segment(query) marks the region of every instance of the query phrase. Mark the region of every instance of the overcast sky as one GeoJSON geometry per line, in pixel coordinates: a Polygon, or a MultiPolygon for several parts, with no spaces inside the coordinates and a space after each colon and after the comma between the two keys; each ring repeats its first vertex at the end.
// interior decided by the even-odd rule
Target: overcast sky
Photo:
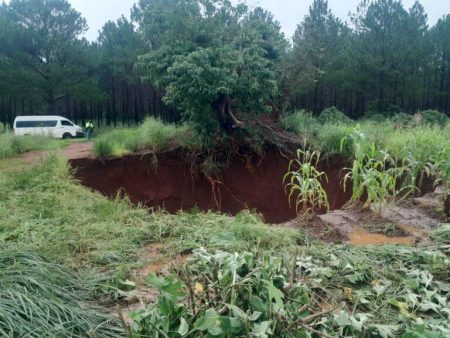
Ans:
{"type": "MultiPolygon", "coordinates": [[[[85,36],[90,40],[94,40],[98,37],[98,32],[106,21],[111,20],[115,20],[123,14],[128,17],[132,6],[137,0],[68,0],[77,10],[81,12],[88,22],[89,30],[85,36]]],[[[297,25],[307,13],[312,0],[249,0],[245,1],[251,6],[258,5],[272,12],[277,20],[281,23],[283,30],[288,38],[292,37],[297,25]]],[[[429,17],[430,24],[433,24],[442,16],[450,13],[450,0],[421,0],[429,17]]],[[[329,0],[329,5],[334,14],[343,20],[348,22],[348,13],[355,11],[356,7],[360,0],[329,0]]],[[[415,0],[403,0],[404,5],[408,8],[413,4],[415,0]]]]}

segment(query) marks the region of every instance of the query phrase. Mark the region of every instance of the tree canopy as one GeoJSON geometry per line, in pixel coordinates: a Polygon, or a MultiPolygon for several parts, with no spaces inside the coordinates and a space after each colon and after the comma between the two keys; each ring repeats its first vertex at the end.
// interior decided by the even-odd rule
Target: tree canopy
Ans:
{"type": "Polygon", "coordinates": [[[159,32],[158,28],[142,31],[152,47],[148,53],[140,57],[137,66],[144,78],[165,91],[164,101],[180,110],[185,118],[207,132],[214,130],[218,125],[223,130],[229,131],[240,122],[234,112],[238,111],[241,116],[251,114],[267,112],[270,99],[277,95],[277,82],[275,81],[274,64],[283,52],[284,40],[279,27],[272,21],[272,17],[259,8],[251,12],[245,5],[234,6],[228,1],[201,1],[188,0],[175,2],[163,1],[140,2],[140,7],[135,7],[134,12],[137,18],[157,18],[165,29],[159,32]]]}
{"type": "Polygon", "coordinates": [[[97,119],[97,123],[136,123],[151,115],[173,122],[188,120],[207,135],[219,130],[230,132],[261,114],[305,109],[317,114],[332,105],[354,118],[376,114],[389,115],[400,112],[413,114],[420,110],[434,109],[450,114],[450,15],[444,16],[431,27],[425,10],[418,0],[409,9],[399,0],[362,0],[346,22],[339,19],[330,11],[327,0],[312,0],[308,15],[298,18],[299,24],[292,40],[288,42],[272,14],[261,8],[252,8],[226,0],[140,0],[130,11],[131,17],[105,23],[96,41],[88,41],[82,37],[87,28],[86,20],[65,0],[13,0],[0,6],[0,123],[10,125],[16,115],[55,112],[76,120],[97,119]]]}

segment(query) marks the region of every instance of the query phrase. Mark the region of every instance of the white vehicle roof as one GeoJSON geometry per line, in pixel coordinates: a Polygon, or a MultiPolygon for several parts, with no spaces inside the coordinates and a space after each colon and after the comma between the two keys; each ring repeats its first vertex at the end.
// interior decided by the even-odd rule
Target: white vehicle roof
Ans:
{"type": "Polygon", "coordinates": [[[67,118],[59,116],[44,116],[38,115],[40,116],[17,116],[15,120],[18,121],[26,121],[33,120],[37,121],[44,120],[55,120],[63,119],[67,120],[67,118]]]}

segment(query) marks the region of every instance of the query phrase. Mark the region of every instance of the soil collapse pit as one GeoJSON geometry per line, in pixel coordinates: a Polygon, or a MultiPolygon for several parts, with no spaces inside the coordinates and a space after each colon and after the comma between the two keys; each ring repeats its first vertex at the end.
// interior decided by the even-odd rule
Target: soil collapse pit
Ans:
{"type": "MultiPolygon", "coordinates": [[[[277,224],[296,218],[295,208],[290,207],[282,181],[290,161],[275,151],[267,153],[263,158],[249,160],[242,157],[234,157],[227,167],[216,177],[208,177],[192,166],[181,152],[175,151],[158,155],[156,168],[153,156],[138,154],[102,161],[94,159],[73,159],[70,164],[75,168],[75,177],[84,185],[110,197],[115,197],[119,192],[128,196],[135,203],[141,203],[150,208],[158,209],[162,208],[171,213],[196,208],[204,211],[213,210],[234,215],[243,210],[250,209],[262,214],[266,222],[277,224]]],[[[351,190],[343,191],[341,181],[343,163],[332,162],[319,168],[326,173],[329,182],[323,182],[332,210],[341,208],[351,197],[351,190]]]]}

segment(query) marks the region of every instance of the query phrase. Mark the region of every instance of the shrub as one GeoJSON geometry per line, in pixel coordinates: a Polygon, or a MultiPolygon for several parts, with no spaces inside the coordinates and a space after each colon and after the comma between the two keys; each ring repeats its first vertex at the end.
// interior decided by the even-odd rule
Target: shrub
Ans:
{"type": "Polygon", "coordinates": [[[349,118],[343,113],[335,107],[333,106],[322,111],[318,118],[318,121],[323,124],[327,123],[332,124],[348,124],[352,122],[353,121],[349,118]]]}
{"type": "Polygon", "coordinates": [[[444,114],[438,111],[434,110],[426,110],[419,113],[419,120],[420,124],[424,125],[437,126],[444,127],[448,124],[449,120],[449,118],[444,114]]]}
{"type": "Polygon", "coordinates": [[[397,128],[406,128],[411,127],[415,124],[415,120],[413,116],[408,114],[404,113],[401,112],[393,116],[390,120],[391,123],[397,128]]]}
{"type": "Polygon", "coordinates": [[[375,122],[382,122],[386,121],[387,117],[387,116],[382,113],[380,113],[376,111],[367,111],[363,116],[363,120],[365,120],[375,122]]]}

